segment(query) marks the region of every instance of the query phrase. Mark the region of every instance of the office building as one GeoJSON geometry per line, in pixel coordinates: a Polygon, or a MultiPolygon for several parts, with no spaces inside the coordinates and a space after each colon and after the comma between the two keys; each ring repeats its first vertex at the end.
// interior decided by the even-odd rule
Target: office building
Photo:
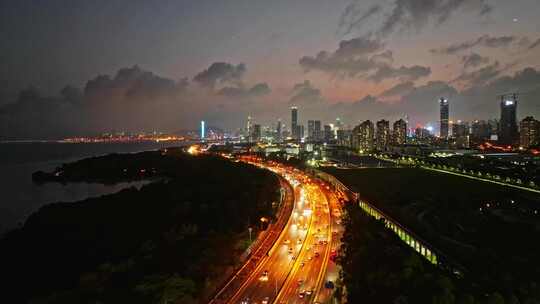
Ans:
{"type": "Polygon", "coordinates": [[[300,137],[298,133],[299,129],[298,128],[298,111],[297,107],[293,106],[292,108],[291,106],[291,130],[293,139],[297,139],[296,140],[300,139],[300,137]]]}
{"type": "Polygon", "coordinates": [[[277,125],[276,128],[276,135],[275,137],[276,141],[280,142],[282,139],[282,124],[281,119],[278,119],[277,125]]]}
{"type": "Polygon", "coordinates": [[[476,120],[472,123],[471,130],[471,140],[478,143],[485,141],[490,139],[492,131],[491,132],[491,127],[489,123],[483,120],[476,120]]]}
{"type": "Polygon", "coordinates": [[[251,136],[251,140],[255,142],[259,141],[261,138],[261,125],[257,124],[254,124],[252,129],[253,129],[252,135],[251,136]]]}
{"type": "Polygon", "coordinates": [[[540,145],[539,144],[540,136],[540,121],[537,120],[530,116],[524,118],[520,123],[520,146],[524,148],[528,148],[540,145]]]}
{"type": "Polygon", "coordinates": [[[388,148],[390,143],[390,132],[389,121],[382,119],[376,123],[377,128],[376,129],[376,147],[378,151],[387,151],[388,148]]]}
{"type": "Polygon", "coordinates": [[[393,144],[396,145],[401,145],[406,143],[407,133],[407,124],[405,120],[401,119],[393,123],[393,144]]]}
{"type": "Polygon", "coordinates": [[[440,137],[444,139],[447,139],[449,134],[449,102],[448,100],[444,98],[440,98],[439,102],[440,108],[440,137]]]}
{"type": "Polygon", "coordinates": [[[505,95],[501,97],[500,110],[501,111],[498,141],[502,144],[511,145],[517,143],[519,139],[518,134],[517,117],[517,94],[511,95],[505,95]]]}
{"type": "Polygon", "coordinates": [[[334,133],[331,125],[324,125],[324,141],[327,142],[333,139],[334,139],[334,133]]]}

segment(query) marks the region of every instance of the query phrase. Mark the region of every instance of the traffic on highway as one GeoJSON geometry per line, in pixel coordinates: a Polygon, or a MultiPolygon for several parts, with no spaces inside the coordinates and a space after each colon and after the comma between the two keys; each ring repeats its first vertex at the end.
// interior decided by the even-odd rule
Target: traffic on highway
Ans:
{"type": "Polygon", "coordinates": [[[275,172],[290,184],[294,193],[294,205],[287,222],[281,233],[265,256],[260,259],[257,265],[234,292],[227,303],[245,304],[292,303],[331,303],[336,281],[339,275],[339,269],[335,262],[339,248],[341,235],[343,230],[340,224],[341,208],[338,194],[334,193],[330,186],[319,180],[315,179],[296,169],[272,162],[263,162],[259,159],[249,158],[240,159],[275,172]]]}

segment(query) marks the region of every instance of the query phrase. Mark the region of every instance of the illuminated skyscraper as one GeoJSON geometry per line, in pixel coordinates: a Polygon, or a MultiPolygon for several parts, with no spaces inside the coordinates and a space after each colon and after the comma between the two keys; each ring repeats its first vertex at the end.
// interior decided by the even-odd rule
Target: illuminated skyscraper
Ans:
{"type": "Polygon", "coordinates": [[[393,123],[393,143],[397,145],[401,145],[406,143],[407,135],[407,124],[405,120],[401,119],[393,123]]]}
{"type": "Polygon", "coordinates": [[[205,137],[205,131],[206,133],[205,126],[205,121],[201,121],[201,136],[200,134],[201,139],[204,139],[205,137]]]}
{"type": "Polygon", "coordinates": [[[383,119],[383,120],[378,121],[376,124],[377,128],[376,129],[376,146],[377,150],[382,151],[386,151],[388,148],[389,144],[390,134],[389,121],[383,119]]]}
{"type": "Polygon", "coordinates": [[[261,125],[257,124],[254,124],[252,130],[253,128],[253,131],[251,137],[252,141],[256,142],[260,140],[261,138],[261,125]]]}
{"type": "Polygon", "coordinates": [[[251,116],[248,115],[246,127],[246,135],[248,142],[251,142],[251,136],[253,131],[252,128],[252,120],[251,116]]]}
{"type": "Polygon", "coordinates": [[[439,102],[440,106],[440,137],[444,139],[447,139],[449,134],[449,102],[448,100],[444,98],[440,98],[439,102]]]}
{"type": "Polygon", "coordinates": [[[509,145],[517,143],[518,139],[518,134],[517,117],[516,119],[517,111],[517,94],[511,95],[504,95],[501,97],[501,101],[500,105],[501,109],[501,113],[499,135],[498,141],[502,144],[509,145]]]}
{"type": "Polygon", "coordinates": [[[374,143],[375,135],[375,131],[374,124],[370,120],[366,120],[352,130],[352,137],[351,144],[354,149],[361,152],[361,153],[373,150],[375,148],[374,143]]]}
{"type": "Polygon", "coordinates": [[[520,122],[520,146],[526,148],[539,145],[540,137],[540,121],[537,120],[530,116],[528,116],[520,122]]]}

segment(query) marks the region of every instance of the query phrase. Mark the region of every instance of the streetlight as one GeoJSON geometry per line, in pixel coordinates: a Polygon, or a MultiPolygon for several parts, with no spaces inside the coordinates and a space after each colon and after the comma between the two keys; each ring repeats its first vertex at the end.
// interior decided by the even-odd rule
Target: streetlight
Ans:
{"type": "Polygon", "coordinates": [[[252,229],[253,231],[252,227],[248,227],[249,235],[250,245],[252,242],[252,229]]]}

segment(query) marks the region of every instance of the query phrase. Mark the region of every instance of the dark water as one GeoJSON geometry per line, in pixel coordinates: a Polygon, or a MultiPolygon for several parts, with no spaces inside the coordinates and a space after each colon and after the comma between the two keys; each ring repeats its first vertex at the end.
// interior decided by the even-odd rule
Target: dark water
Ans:
{"type": "Polygon", "coordinates": [[[122,183],[111,185],[106,185],[91,183],[73,183],[65,185],[54,183],[47,183],[42,185],[34,184],[30,175],[37,170],[49,171],[63,163],[77,160],[86,157],[102,155],[115,152],[136,152],[164,148],[170,146],[177,146],[184,143],[158,143],[154,142],[134,143],[90,143],[86,144],[58,143],[34,143],[0,143],[0,233],[23,223],[26,217],[47,203],[58,202],[68,202],[81,200],[89,197],[112,193],[116,192],[128,186],[140,186],[147,182],[122,183]]]}

